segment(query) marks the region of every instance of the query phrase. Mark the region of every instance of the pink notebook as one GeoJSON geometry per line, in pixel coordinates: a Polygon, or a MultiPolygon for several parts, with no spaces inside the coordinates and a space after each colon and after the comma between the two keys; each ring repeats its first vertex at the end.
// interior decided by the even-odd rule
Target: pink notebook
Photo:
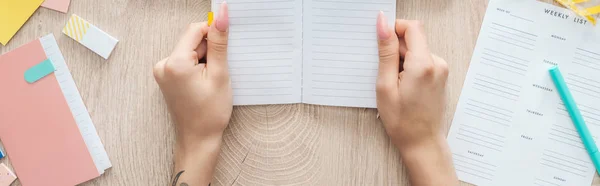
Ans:
{"type": "Polygon", "coordinates": [[[48,35],[0,56],[0,138],[5,148],[7,156],[12,164],[19,179],[24,186],[55,186],[76,185],[99,176],[111,166],[105,151],[78,92],[53,35],[48,35]],[[27,83],[24,79],[24,71],[49,58],[57,71],[33,83],[27,83]]]}

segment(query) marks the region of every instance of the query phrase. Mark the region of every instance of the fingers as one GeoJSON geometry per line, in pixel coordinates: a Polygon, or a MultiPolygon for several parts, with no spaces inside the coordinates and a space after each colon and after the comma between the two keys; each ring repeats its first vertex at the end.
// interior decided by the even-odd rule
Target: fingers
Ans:
{"type": "Polygon", "coordinates": [[[396,20],[396,25],[395,30],[397,34],[401,41],[404,41],[400,48],[400,52],[405,60],[403,65],[404,69],[409,74],[420,77],[431,77],[435,68],[432,57],[427,44],[427,40],[424,31],[423,26],[420,22],[416,21],[402,20],[396,20]]]}
{"type": "Polygon", "coordinates": [[[203,39],[199,46],[195,49],[196,53],[197,53],[199,58],[204,58],[207,52],[207,43],[206,39],[203,39]]]}
{"type": "Polygon", "coordinates": [[[215,20],[215,24],[210,27],[208,34],[208,41],[207,45],[208,49],[207,54],[207,68],[209,73],[214,75],[218,77],[225,78],[229,76],[228,70],[227,57],[228,35],[229,20],[228,15],[228,10],[227,3],[223,2],[218,13],[219,14],[215,20]]]}
{"type": "Polygon", "coordinates": [[[168,60],[166,63],[166,69],[176,72],[181,72],[194,67],[197,63],[197,56],[195,51],[198,47],[209,30],[206,22],[202,23],[194,23],[190,24],[175,47],[175,48],[171,55],[172,60],[168,60]],[[194,53],[193,55],[190,53],[194,53]]]}
{"type": "Polygon", "coordinates": [[[396,24],[395,26],[396,32],[399,38],[403,38],[405,41],[408,50],[412,51],[418,54],[428,54],[429,51],[425,34],[423,29],[423,25],[418,21],[400,20],[396,20],[396,24]]]}
{"type": "Polygon", "coordinates": [[[377,94],[387,94],[391,92],[395,89],[397,89],[398,83],[398,77],[400,66],[399,43],[398,38],[394,33],[393,29],[388,27],[387,20],[383,12],[380,12],[377,21],[378,48],[379,50],[379,70],[377,80],[377,94]]]}
{"type": "Polygon", "coordinates": [[[160,83],[162,80],[164,76],[164,70],[166,62],[169,59],[167,58],[164,59],[160,61],[156,64],[155,65],[153,69],[153,74],[155,78],[156,81],[160,83]]]}
{"type": "Polygon", "coordinates": [[[207,22],[203,22],[199,23],[191,23],[186,30],[179,41],[174,50],[174,53],[181,52],[187,52],[196,50],[201,43],[204,39],[209,31],[209,28],[207,22]]]}
{"type": "Polygon", "coordinates": [[[447,81],[448,76],[449,72],[449,68],[447,63],[444,59],[432,54],[432,57],[435,65],[438,72],[438,76],[439,76],[441,81],[444,83],[447,81]]]}
{"type": "Polygon", "coordinates": [[[405,38],[398,38],[399,42],[399,48],[400,56],[402,57],[406,56],[406,54],[408,50],[407,45],[406,47],[406,43],[404,39],[405,38]]]}

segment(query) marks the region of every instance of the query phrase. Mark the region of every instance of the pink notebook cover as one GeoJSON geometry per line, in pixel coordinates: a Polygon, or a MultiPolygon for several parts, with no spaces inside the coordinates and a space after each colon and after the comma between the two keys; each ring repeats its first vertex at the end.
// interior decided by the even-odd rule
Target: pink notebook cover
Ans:
{"type": "Polygon", "coordinates": [[[86,146],[73,116],[53,73],[32,84],[27,83],[24,79],[24,72],[29,68],[41,62],[47,58],[43,48],[38,39],[10,52],[0,56],[0,137],[10,160],[19,179],[24,186],[57,186],[76,185],[99,176],[99,173],[86,146]]]}

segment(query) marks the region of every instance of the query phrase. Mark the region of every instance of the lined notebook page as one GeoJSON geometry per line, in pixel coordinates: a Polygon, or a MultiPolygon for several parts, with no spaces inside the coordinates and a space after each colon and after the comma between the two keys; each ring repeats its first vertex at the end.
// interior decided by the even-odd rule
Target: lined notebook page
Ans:
{"type": "Polygon", "coordinates": [[[303,102],[313,104],[355,107],[376,107],[375,90],[375,85],[378,67],[378,54],[376,30],[376,20],[380,10],[387,16],[390,26],[394,26],[396,0],[304,0],[303,63],[303,102]]]}
{"type": "MultiPolygon", "coordinates": [[[[279,104],[301,102],[301,87],[302,63],[301,59],[302,35],[302,0],[228,0],[230,24],[229,31],[228,56],[229,68],[233,91],[234,105],[279,104]]],[[[212,10],[217,16],[221,0],[215,0],[212,4],[212,10]]]]}

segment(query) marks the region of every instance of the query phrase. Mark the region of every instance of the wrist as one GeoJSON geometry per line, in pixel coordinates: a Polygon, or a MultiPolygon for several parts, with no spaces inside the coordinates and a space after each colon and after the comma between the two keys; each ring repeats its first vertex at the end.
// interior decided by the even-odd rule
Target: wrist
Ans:
{"type": "Polygon", "coordinates": [[[220,152],[221,141],[221,137],[216,138],[208,138],[201,141],[186,141],[185,143],[178,139],[175,146],[173,159],[174,163],[173,176],[172,184],[183,183],[179,185],[209,185],[213,176],[215,167],[216,167],[218,156],[220,152]]]}
{"type": "Polygon", "coordinates": [[[186,137],[182,135],[177,137],[174,151],[176,158],[185,159],[188,157],[203,157],[209,155],[213,155],[217,156],[220,151],[220,147],[222,143],[222,134],[213,136],[193,137],[186,137]]]}
{"type": "Polygon", "coordinates": [[[447,143],[444,137],[440,135],[439,137],[432,138],[420,144],[413,146],[410,148],[401,150],[401,156],[403,164],[406,168],[412,185],[458,185],[458,180],[453,166],[451,153],[447,143]],[[437,178],[435,179],[429,179],[431,178],[437,178]]]}
{"type": "Polygon", "coordinates": [[[440,135],[436,135],[431,137],[426,138],[416,143],[401,147],[398,147],[400,154],[401,158],[408,161],[411,161],[415,159],[425,159],[430,157],[433,155],[444,155],[449,153],[449,148],[446,141],[445,137],[440,135]]]}

